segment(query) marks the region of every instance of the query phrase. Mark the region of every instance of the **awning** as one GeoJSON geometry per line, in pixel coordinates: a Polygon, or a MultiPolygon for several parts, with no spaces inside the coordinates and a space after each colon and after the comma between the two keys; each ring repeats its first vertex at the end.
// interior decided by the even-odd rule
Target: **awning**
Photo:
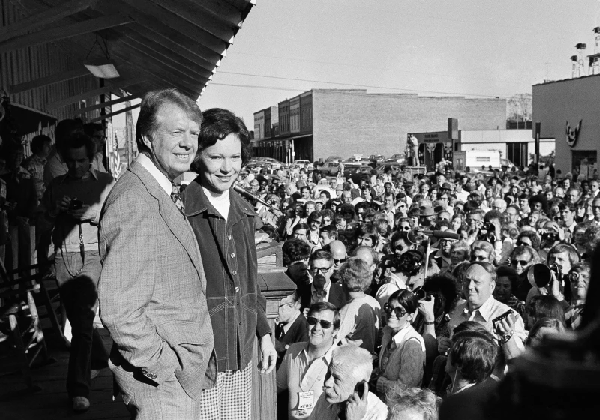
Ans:
{"type": "MultiPolygon", "coordinates": [[[[195,99],[200,95],[223,58],[246,17],[256,0],[19,0],[15,2],[26,17],[7,26],[0,25],[0,53],[17,50],[27,51],[29,47],[52,42],[59,46],[68,55],[77,59],[78,65],[70,72],[57,73],[44,78],[30,79],[8,87],[11,94],[89,74],[84,63],[112,62],[120,77],[107,80],[107,87],[113,86],[115,90],[122,88],[136,98],[153,89],[173,87],[195,99]]],[[[71,92],[68,100],[75,100],[86,92],[71,92]]],[[[89,91],[97,96],[102,92],[89,91]]]]}

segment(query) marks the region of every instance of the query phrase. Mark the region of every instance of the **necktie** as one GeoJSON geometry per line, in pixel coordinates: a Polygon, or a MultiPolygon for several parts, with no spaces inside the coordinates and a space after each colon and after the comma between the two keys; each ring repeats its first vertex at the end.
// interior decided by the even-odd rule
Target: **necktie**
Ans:
{"type": "Polygon", "coordinates": [[[172,189],[171,198],[174,203],[178,209],[183,215],[184,213],[184,205],[181,197],[180,190],[180,186],[178,185],[172,184],[172,189]]]}

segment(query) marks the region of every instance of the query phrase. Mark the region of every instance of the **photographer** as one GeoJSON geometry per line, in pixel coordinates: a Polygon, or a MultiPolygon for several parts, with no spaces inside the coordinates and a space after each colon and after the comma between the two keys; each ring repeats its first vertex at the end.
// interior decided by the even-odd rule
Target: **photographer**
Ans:
{"type": "Polygon", "coordinates": [[[106,367],[108,358],[100,337],[94,329],[93,324],[97,302],[97,285],[100,277],[101,265],[98,246],[98,223],[101,209],[105,199],[112,186],[113,180],[110,174],[99,172],[90,167],[95,155],[94,142],[84,134],[77,133],[66,139],[63,154],[68,170],[67,174],[54,178],[47,187],[42,202],[46,217],[53,227],[52,238],[55,249],[55,269],[60,295],[72,328],[73,337],[71,341],[69,368],[67,376],[67,389],[69,396],[73,401],[74,410],[86,410],[89,406],[89,396],[92,373],[90,369],[97,370],[106,367]]]}

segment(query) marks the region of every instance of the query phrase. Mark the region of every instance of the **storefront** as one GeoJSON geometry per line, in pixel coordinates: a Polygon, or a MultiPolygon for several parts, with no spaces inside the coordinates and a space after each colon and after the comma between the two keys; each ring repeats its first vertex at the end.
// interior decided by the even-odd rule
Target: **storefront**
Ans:
{"type": "Polygon", "coordinates": [[[570,172],[574,177],[591,178],[598,178],[598,155],[600,151],[600,120],[598,116],[598,105],[600,101],[600,75],[589,76],[544,83],[533,86],[533,122],[541,122],[541,137],[554,137],[556,141],[556,155],[555,160],[557,172],[561,177],[570,172]]]}

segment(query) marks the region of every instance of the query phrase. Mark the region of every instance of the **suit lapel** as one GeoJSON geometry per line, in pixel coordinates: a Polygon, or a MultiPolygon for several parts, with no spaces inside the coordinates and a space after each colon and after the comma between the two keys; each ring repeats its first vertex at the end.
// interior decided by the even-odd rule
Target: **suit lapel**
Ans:
{"type": "MultiPolygon", "coordinates": [[[[129,168],[141,181],[145,186],[150,194],[159,202],[159,212],[165,223],[186,251],[192,263],[196,269],[202,282],[204,283],[204,275],[199,248],[191,227],[188,222],[155,178],[140,164],[135,163],[129,168]]],[[[201,286],[205,289],[205,283],[201,286]]]]}

